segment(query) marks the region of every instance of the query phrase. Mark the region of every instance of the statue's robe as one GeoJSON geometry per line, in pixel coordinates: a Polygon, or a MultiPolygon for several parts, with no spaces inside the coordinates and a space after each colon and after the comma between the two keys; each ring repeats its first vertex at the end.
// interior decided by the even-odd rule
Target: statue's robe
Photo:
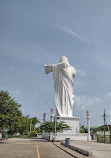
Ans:
{"type": "Polygon", "coordinates": [[[54,81],[55,93],[56,112],[56,115],[61,116],[65,116],[72,117],[73,115],[73,108],[74,98],[73,83],[72,76],[75,77],[76,73],[76,72],[75,68],[70,65],[68,65],[64,63],[57,63],[59,64],[51,65],[45,65],[45,70],[46,74],[51,73],[49,72],[53,72],[54,81]]]}

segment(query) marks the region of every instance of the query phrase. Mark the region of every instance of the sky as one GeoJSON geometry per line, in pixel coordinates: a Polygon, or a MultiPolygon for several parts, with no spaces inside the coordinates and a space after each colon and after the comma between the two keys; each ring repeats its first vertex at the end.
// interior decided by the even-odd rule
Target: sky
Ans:
{"type": "Polygon", "coordinates": [[[106,112],[107,118],[107,123],[111,125],[111,7],[111,1],[109,0],[61,0],[12,0],[0,0],[0,90],[8,90],[10,94],[16,101],[22,105],[21,109],[24,115],[30,115],[30,117],[36,117],[42,121],[44,111],[45,112],[47,121],[50,117],[50,112],[51,108],[55,108],[55,99],[53,77],[52,72],[46,76],[43,65],[46,64],[57,64],[62,56],[66,56],[72,66],[76,67],[77,73],[76,78],[74,78],[74,91],[75,95],[74,102],[74,112],[75,116],[80,117],[80,124],[82,125],[86,124],[86,110],[89,110],[90,114],[90,118],[91,125],[99,125],[103,124],[103,114],[105,108],[106,112]]]}

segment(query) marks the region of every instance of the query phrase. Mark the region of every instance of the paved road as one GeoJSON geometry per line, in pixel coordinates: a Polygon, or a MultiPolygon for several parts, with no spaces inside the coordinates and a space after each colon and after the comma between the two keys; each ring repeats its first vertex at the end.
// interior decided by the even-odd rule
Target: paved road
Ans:
{"type": "Polygon", "coordinates": [[[12,138],[7,141],[1,142],[0,143],[0,158],[40,158],[36,155],[39,153],[40,157],[41,158],[72,158],[72,156],[55,146],[53,143],[49,142],[48,142],[45,140],[37,138],[33,139],[29,138],[30,139],[23,139],[17,138],[19,139],[12,138]],[[38,148],[38,153],[37,150],[37,146],[38,148]]]}

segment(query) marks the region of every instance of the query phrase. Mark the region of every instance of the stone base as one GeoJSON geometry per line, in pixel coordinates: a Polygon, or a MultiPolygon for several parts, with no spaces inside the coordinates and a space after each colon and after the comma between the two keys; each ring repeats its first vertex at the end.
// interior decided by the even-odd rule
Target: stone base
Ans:
{"type": "MultiPolygon", "coordinates": [[[[57,116],[56,115],[57,119],[58,122],[63,121],[67,123],[67,126],[68,124],[71,128],[71,130],[68,130],[61,133],[56,133],[56,141],[65,140],[65,138],[70,138],[70,140],[86,140],[86,142],[89,138],[88,139],[88,134],[86,133],[80,133],[79,122],[80,118],[78,117],[65,117],[57,116]]],[[[49,140],[55,140],[55,135],[54,133],[50,133],[50,136],[49,133],[44,133],[43,132],[42,137],[49,140]]],[[[51,121],[54,121],[54,116],[51,116],[51,121]]]]}
{"type": "Polygon", "coordinates": [[[80,133],[79,122],[80,118],[78,117],[63,117],[59,116],[56,118],[60,118],[56,120],[59,121],[57,122],[63,121],[69,126],[71,127],[71,130],[64,131],[62,134],[76,134],[80,133]]]}

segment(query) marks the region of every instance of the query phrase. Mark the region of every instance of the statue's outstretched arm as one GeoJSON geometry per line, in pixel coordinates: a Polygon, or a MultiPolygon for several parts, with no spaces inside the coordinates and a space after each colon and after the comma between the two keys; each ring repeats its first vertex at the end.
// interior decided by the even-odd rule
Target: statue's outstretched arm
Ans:
{"type": "Polygon", "coordinates": [[[73,77],[76,77],[76,70],[77,69],[73,68],[73,77]]]}
{"type": "Polygon", "coordinates": [[[45,69],[45,73],[47,74],[51,72],[53,72],[53,65],[44,65],[45,69]]]}

